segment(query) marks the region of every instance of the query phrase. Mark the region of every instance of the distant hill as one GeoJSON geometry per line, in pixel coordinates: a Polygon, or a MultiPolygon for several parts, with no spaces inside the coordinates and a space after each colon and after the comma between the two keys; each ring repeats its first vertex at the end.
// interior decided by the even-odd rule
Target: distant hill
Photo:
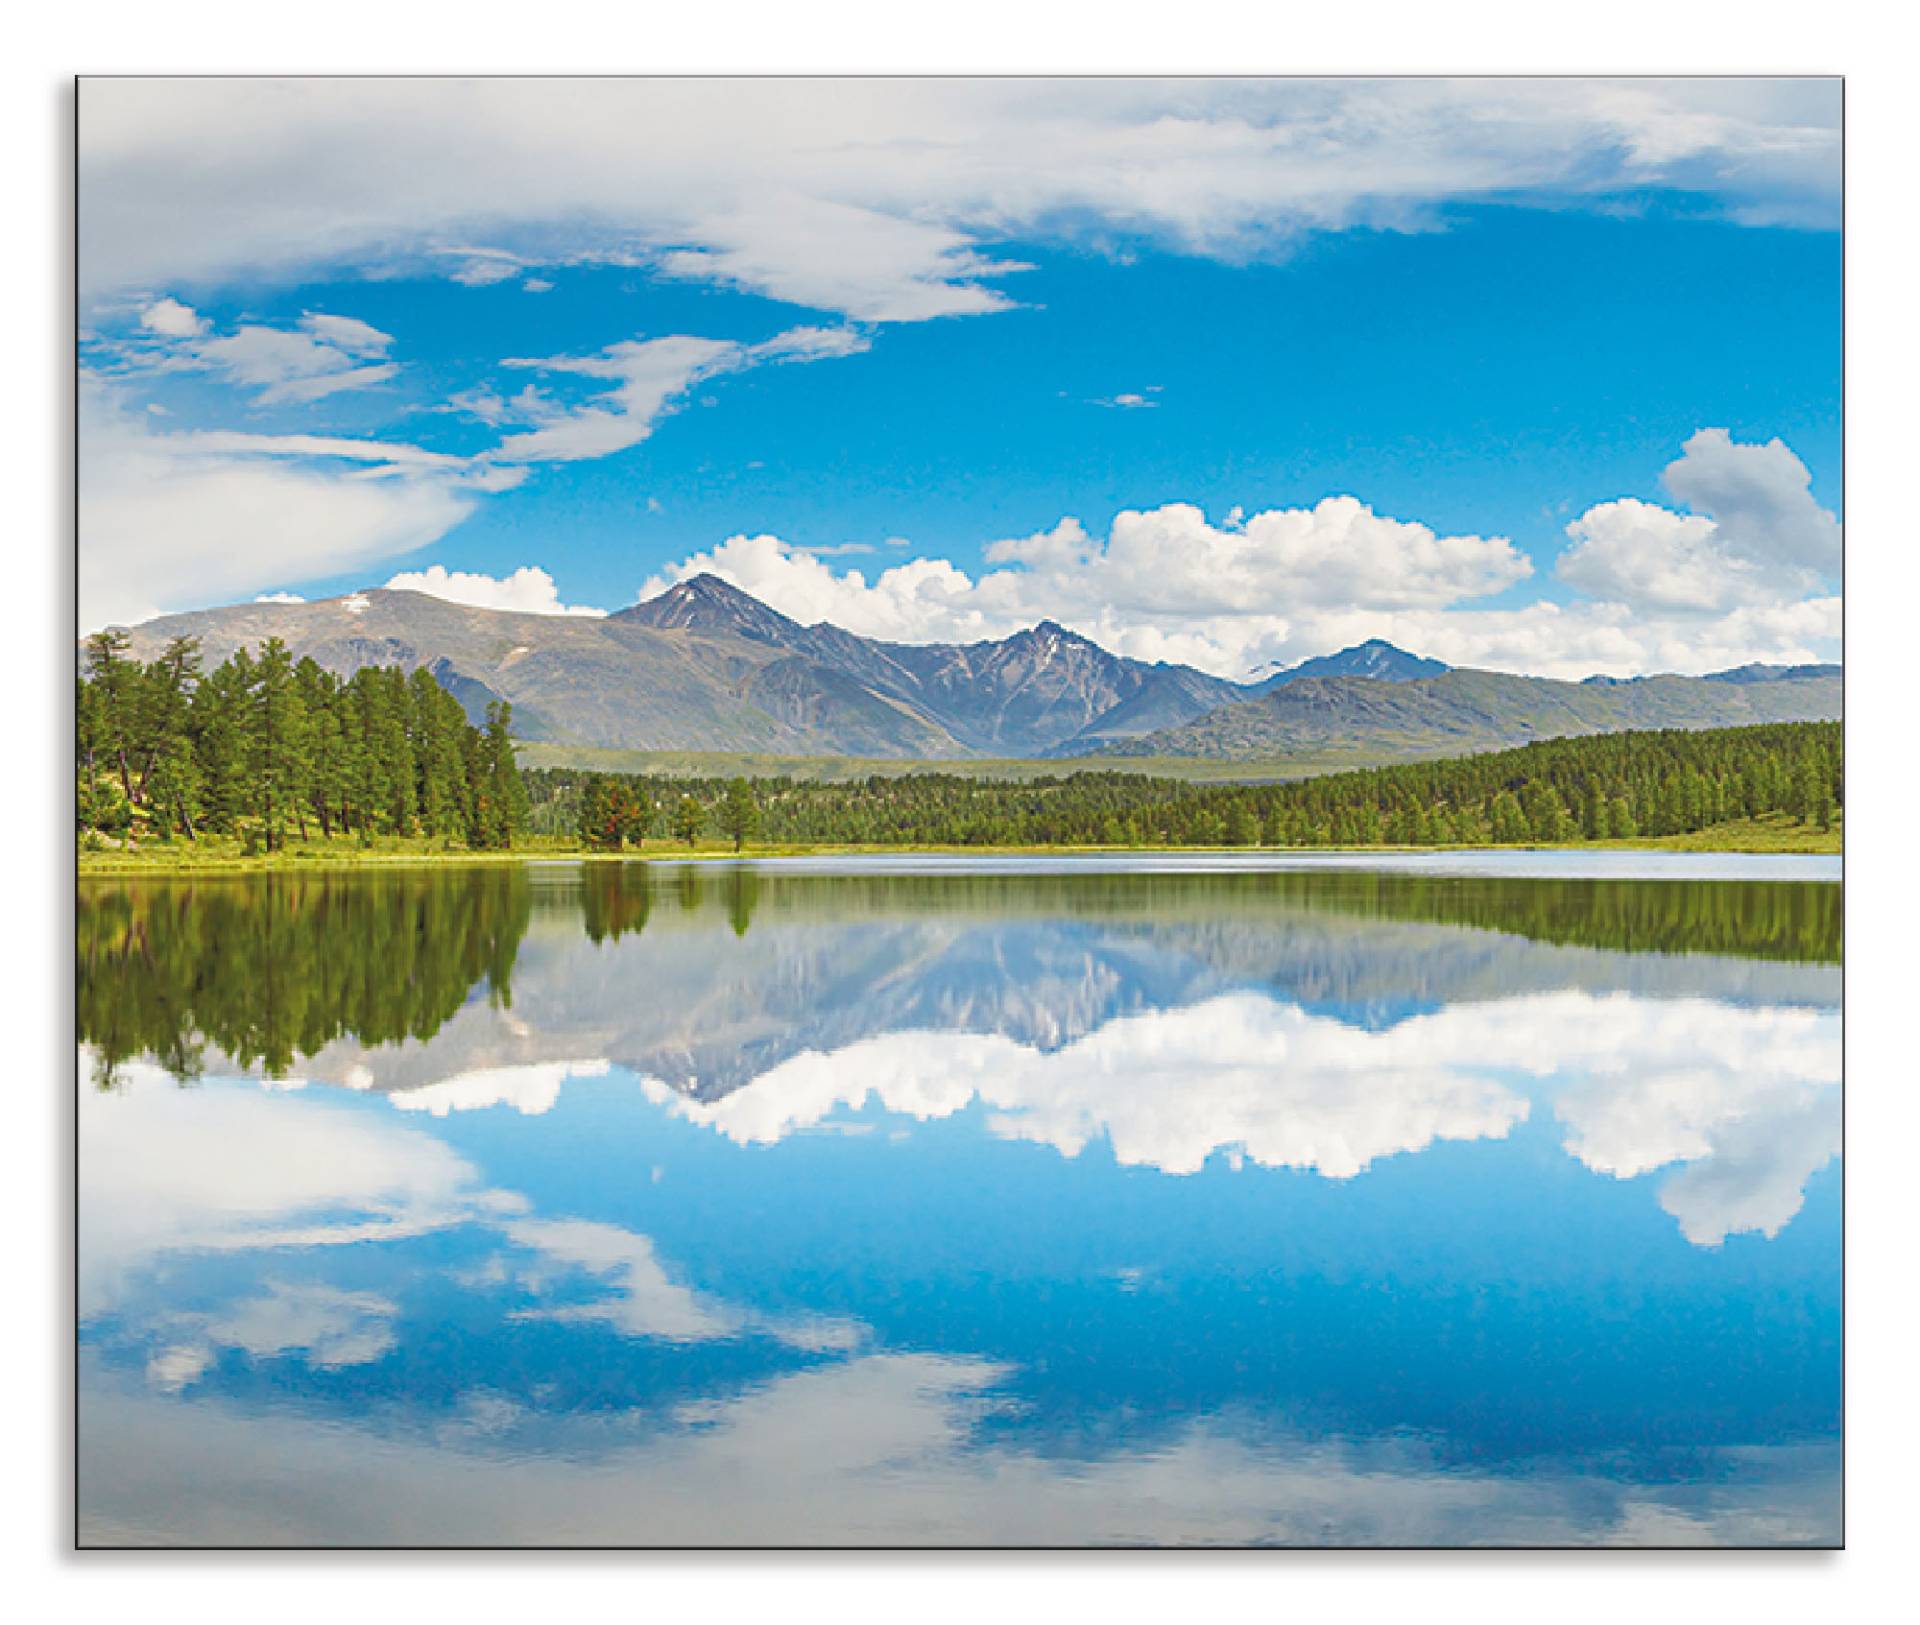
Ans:
{"type": "Polygon", "coordinates": [[[1107,747],[1107,753],[1245,759],[1350,754],[1368,759],[1463,753],[1523,744],[1537,739],[1635,729],[1723,727],[1762,722],[1832,720],[1842,716],[1839,668],[1778,668],[1779,675],[1758,675],[1763,667],[1701,677],[1666,675],[1579,683],[1466,669],[1448,670],[1437,676],[1398,681],[1363,677],[1305,677],[1219,708],[1195,720],[1107,747]]]}
{"type": "Polygon", "coordinates": [[[709,573],[606,617],[532,615],[476,608],[413,592],[376,589],[309,603],[251,603],[163,617],[131,629],[132,654],[151,660],[172,636],[198,636],[209,664],[277,635],[292,651],[342,675],[371,664],[426,667],[477,722],[493,699],[510,700],[519,737],[558,746],[897,759],[1177,756],[1238,760],[1267,757],[1390,758],[1506,746],[1556,734],[1838,718],[1840,668],[1748,666],[1702,678],[1661,677],[1569,683],[1450,668],[1375,639],[1242,685],[1184,666],[1119,657],[1052,620],[995,641],[909,645],[864,638],[828,623],[805,626],[709,573]]]}

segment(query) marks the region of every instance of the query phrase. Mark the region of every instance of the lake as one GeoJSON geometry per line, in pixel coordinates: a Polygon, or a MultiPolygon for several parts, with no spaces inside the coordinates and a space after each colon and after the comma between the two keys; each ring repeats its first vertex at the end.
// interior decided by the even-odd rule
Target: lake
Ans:
{"type": "Polygon", "coordinates": [[[82,882],[78,900],[78,1498],[84,1545],[1414,1545],[1835,1545],[1841,1534],[1841,903],[1838,862],[1587,854],[1277,862],[1246,858],[592,863],[82,882]]]}

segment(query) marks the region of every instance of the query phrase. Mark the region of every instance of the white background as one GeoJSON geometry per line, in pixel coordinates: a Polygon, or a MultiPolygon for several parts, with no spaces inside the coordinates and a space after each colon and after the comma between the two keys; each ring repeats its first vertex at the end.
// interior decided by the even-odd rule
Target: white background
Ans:
{"type": "Polygon", "coordinates": [[[1915,57],[1890,5],[1614,3],[1598,7],[1487,3],[1121,6],[982,0],[963,6],[725,1],[676,8],[572,3],[420,5],[342,0],[316,5],[29,0],[8,10],[0,155],[8,227],[0,255],[5,521],[0,544],[7,679],[4,987],[17,1031],[0,1077],[10,1315],[0,1351],[6,1429],[0,1461],[6,1597],[15,1619],[212,1620],[567,1620],[602,1612],[658,1619],[865,1617],[1166,1619],[1228,1610],[1337,1618],[1759,1621],[1912,1616],[1920,1516],[1914,1489],[1917,1258],[1912,1193],[1920,1188],[1914,864],[1920,665],[1915,305],[1919,281],[1915,57]],[[1847,1550],[1845,1554],[1151,1554],[928,1557],[655,1556],[75,1557],[71,1555],[71,832],[72,528],[72,73],[556,72],[1845,73],[1848,79],[1847,669],[1848,673],[1847,1550]]]}

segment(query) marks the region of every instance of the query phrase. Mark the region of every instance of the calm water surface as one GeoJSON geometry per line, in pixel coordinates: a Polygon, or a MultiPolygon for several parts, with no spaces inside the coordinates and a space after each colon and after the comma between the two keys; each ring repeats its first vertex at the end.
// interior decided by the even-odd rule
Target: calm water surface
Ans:
{"type": "Polygon", "coordinates": [[[1557,865],[1036,864],[593,865],[83,884],[79,899],[80,1528],[88,1544],[1833,1543],[1840,1533],[1840,894],[1832,865],[1557,865]]]}

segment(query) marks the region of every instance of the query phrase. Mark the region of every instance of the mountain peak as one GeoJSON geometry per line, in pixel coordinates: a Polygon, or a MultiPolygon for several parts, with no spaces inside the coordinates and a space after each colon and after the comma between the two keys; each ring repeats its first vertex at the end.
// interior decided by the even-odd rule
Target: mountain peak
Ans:
{"type": "Polygon", "coordinates": [[[702,572],[679,582],[652,598],[628,607],[609,618],[666,630],[686,630],[710,633],[726,633],[764,642],[782,642],[802,631],[798,624],[712,572],[702,572]]]}
{"type": "Polygon", "coordinates": [[[1265,691],[1305,677],[1356,676],[1398,682],[1438,676],[1451,669],[1445,663],[1410,653],[1381,638],[1375,637],[1328,655],[1314,657],[1256,680],[1256,685],[1265,691]]]}

